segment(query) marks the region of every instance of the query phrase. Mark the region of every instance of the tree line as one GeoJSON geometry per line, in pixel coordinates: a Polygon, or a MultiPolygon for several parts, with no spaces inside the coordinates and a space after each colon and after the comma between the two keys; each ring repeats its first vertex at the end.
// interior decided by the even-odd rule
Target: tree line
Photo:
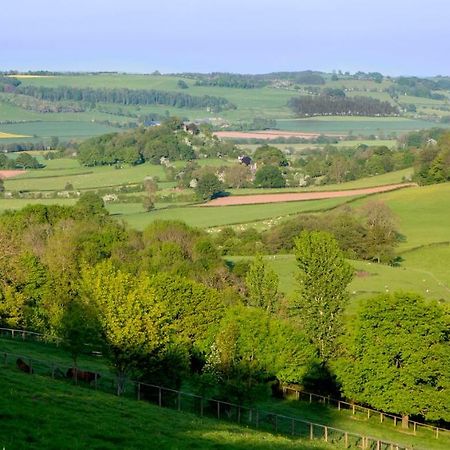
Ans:
{"type": "Polygon", "coordinates": [[[319,95],[315,96],[306,96],[294,97],[289,100],[288,105],[296,114],[302,117],[320,115],[335,115],[358,116],[387,116],[399,114],[398,108],[385,101],[381,101],[370,97],[359,96],[351,97],[346,97],[326,95],[319,95]]]}
{"type": "Polygon", "coordinates": [[[437,141],[428,141],[423,147],[419,153],[415,167],[414,178],[419,184],[424,185],[440,183],[450,181],[450,133],[448,132],[441,135],[437,141]]]}
{"type": "Polygon", "coordinates": [[[388,412],[432,420],[450,420],[449,397],[450,355],[448,309],[438,303],[426,301],[416,294],[381,295],[363,302],[349,322],[344,314],[349,300],[348,286],[354,270],[346,260],[337,240],[329,232],[303,229],[294,239],[293,250],[297,262],[298,290],[293,298],[285,298],[279,291],[279,279],[262,256],[257,256],[245,267],[241,264],[229,265],[221,258],[219,249],[208,234],[179,222],[154,222],[142,232],[129,229],[109,216],[100,197],[87,192],[71,207],[37,205],[0,215],[0,322],[2,326],[34,330],[61,339],[61,345],[71,353],[75,363],[88,344],[101,349],[122,386],[129,377],[145,382],[177,388],[185,382],[197,393],[236,403],[250,404],[268,398],[273,382],[302,384],[305,388],[345,395],[349,399],[367,404],[388,412]]]}
{"type": "Polygon", "coordinates": [[[42,100],[46,100],[55,102],[66,101],[70,101],[85,102],[90,104],[105,103],[112,103],[126,105],[166,105],[179,108],[203,109],[208,108],[212,111],[220,111],[224,109],[236,109],[236,106],[224,98],[205,95],[203,96],[193,96],[185,93],[164,91],[160,90],[135,90],[124,88],[103,89],[87,88],[79,88],[66,86],[56,87],[30,86],[19,86],[15,92],[19,94],[30,96],[42,100]]]}

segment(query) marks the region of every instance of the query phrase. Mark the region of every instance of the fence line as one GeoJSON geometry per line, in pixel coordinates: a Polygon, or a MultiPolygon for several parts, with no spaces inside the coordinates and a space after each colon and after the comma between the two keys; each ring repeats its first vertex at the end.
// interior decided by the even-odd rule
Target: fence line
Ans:
{"type": "MultiPolygon", "coordinates": [[[[289,392],[294,393],[295,398],[298,400],[305,400],[312,404],[315,401],[322,404],[336,407],[339,411],[343,409],[351,410],[354,416],[357,412],[363,412],[369,418],[378,415],[382,424],[388,419],[391,419],[395,427],[398,423],[402,423],[402,417],[394,414],[387,413],[356,404],[347,402],[343,400],[334,399],[329,396],[325,396],[305,391],[292,386],[282,385],[281,390],[285,398],[290,396],[289,392]]],[[[450,433],[450,430],[416,421],[408,420],[408,429],[411,425],[415,436],[418,428],[424,428],[433,432],[436,438],[439,438],[440,433],[450,433]]]]}
{"type": "MultiPolygon", "coordinates": [[[[367,450],[412,450],[412,447],[343,430],[329,426],[271,412],[218,400],[206,398],[198,395],[156,385],[130,380],[121,380],[109,373],[88,372],[92,375],[90,382],[84,383],[96,389],[139,400],[145,400],[159,406],[196,414],[205,417],[234,422],[264,431],[273,432],[288,436],[303,437],[312,440],[320,439],[326,442],[343,445],[347,449],[356,448],[367,450]]],[[[61,379],[66,378],[65,372],[72,367],[45,361],[39,360],[23,355],[3,352],[3,364],[7,366],[15,363],[16,358],[22,358],[35,373],[61,379]]],[[[75,377],[74,383],[82,385],[82,380],[78,381],[75,377]]]]}

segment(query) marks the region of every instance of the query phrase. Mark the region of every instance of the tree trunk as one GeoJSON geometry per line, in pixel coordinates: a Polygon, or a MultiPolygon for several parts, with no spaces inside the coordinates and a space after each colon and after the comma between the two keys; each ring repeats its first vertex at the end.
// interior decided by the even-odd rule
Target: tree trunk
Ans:
{"type": "Polygon", "coordinates": [[[402,428],[404,429],[408,429],[409,423],[409,416],[407,415],[403,415],[402,418],[402,428]]]}

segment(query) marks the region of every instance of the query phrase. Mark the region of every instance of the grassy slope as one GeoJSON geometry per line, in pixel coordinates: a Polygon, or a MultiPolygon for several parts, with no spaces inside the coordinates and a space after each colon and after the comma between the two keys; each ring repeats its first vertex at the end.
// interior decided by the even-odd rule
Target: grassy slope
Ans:
{"type": "MultiPolygon", "coordinates": [[[[400,290],[417,292],[425,297],[450,301],[450,279],[445,262],[450,260],[450,251],[448,247],[427,250],[429,257],[425,259],[423,250],[417,251],[407,257],[400,267],[395,267],[363,261],[349,261],[358,273],[350,285],[349,289],[352,295],[352,301],[350,305],[350,312],[358,303],[358,299],[387,292],[400,291],[400,290]],[[435,258],[436,253],[440,256],[435,258]]],[[[292,295],[296,289],[295,277],[297,270],[295,259],[293,255],[267,255],[266,260],[279,276],[281,291],[292,295]]],[[[226,257],[232,260],[247,259],[247,257],[226,257]]]]}
{"type": "MultiPolygon", "coordinates": [[[[62,431],[70,439],[82,428],[87,433],[80,442],[88,437],[99,447],[108,443],[106,436],[125,436],[129,440],[128,433],[121,429],[116,434],[111,424],[120,420],[121,415],[133,421],[137,414],[142,415],[142,423],[148,422],[153,424],[158,415],[164,419],[159,422],[160,429],[154,430],[157,425],[145,429],[145,433],[156,431],[157,436],[164,437],[171,446],[158,448],[191,448],[180,447],[175,435],[166,430],[166,420],[178,423],[183,431],[188,434],[201,428],[202,434],[193,434],[192,440],[198,439],[197,445],[203,444],[204,433],[211,437],[219,433],[213,447],[195,447],[199,448],[223,448],[218,446],[219,440],[228,445],[238,445],[224,448],[261,448],[260,438],[267,443],[267,448],[281,448],[318,448],[329,448],[320,446],[314,447],[311,443],[295,445],[289,440],[253,432],[219,422],[201,421],[191,415],[181,415],[165,410],[157,410],[151,405],[126,400],[80,388],[73,388],[66,383],[51,380],[35,375],[31,378],[13,369],[3,369],[0,373],[0,398],[7,398],[1,405],[10,407],[10,397],[16,398],[18,391],[22,392],[21,405],[26,404],[26,408],[22,407],[22,416],[16,418],[15,423],[16,430],[25,428],[24,417],[28,419],[34,412],[40,417],[44,417],[41,427],[46,430],[28,439],[45,439],[47,428],[61,429],[61,425],[53,422],[53,415],[60,415],[59,408],[64,409],[68,412],[63,414],[64,422],[68,424],[76,420],[77,426],[72,432],[70,425],[63,426],[62,431]],[[91,431],[90,422],[100,429],[96,437],[90,436],[91,431]],[[28,411],[28,402],[35,405],[36,411],[28,411]],[[114,416],[112,408],[120,408],[120,415],[114,416]],[[83,415],[75,417],[74,411],[83,411],[83,415]],[[232,441],[236,432],[239,436],[239,442],[232,441]],[[12,396],[7,397],[7,391],[12,396]]],[[[352,416],[349,412],[341,411],[318,404],[286,400],[282,401],[272,399],[257,405],[261,409],[307,420],[366,435],[375,436],[381,439],[407,444],[412,444],[417,448],[443,450],[449,442],[445,438],[431,443],[431,433],[423,432],[416,437],[393,426],[388,423],[380,424],[378,418],[367,419],[365,415],[359,414],[352,416]]],[[[62,350],[52,345],[0,338],[0,351],[22,354],[38,359],[56,362],[63,365],[71,365],[70,357],[62,350]]],[[[81,358],[78,366],[93,369],[106,373],[107,367],[103,359],[86,356],[81,358]]],[[[140,442],[144,437],[144,432],[137,423],[138,432],[136,438],[140,442]]],[[[125,421],[124,429],[133,423],[125,421]]],[[[135,448],[132,439],[129,448],[135,448]]],[[[124,445],[112,440],[111,444],[124,445]]]]}
{"type": "Polygon", "coordinates": [[[59,449],[63,448],[78,449],[196,449],[297,449],[301,450],[333,448],[323,443],[314,443],[304,440],[294,440],[248,429],[217,421],[199,418],[190,414],[180,413],[148,404],[70,385],[64,382],[56,381],[36,375],[31,376],[19,372],[15,369],[1,369],[0,374],[0,389],[2,429],[0,444],[6,449],[59,449]]]}
{"type": "MultiPolygon", "coordinates": [[[[406,241],[400,245],[399,250],[403,251],[424,245],[440,242],[450,242],[450,210],[448,206],[450,203],[450,183],[405,189],[383,194],[379,194],[372,198],[380,200],[386,203],[395,213],[398,217],[399,221],[399,229],[406,237],[406,241]]],[[[367,200],[359,200],[355,202],[355,206],[367,202],[367,200]]]]}
{"type": "Polygon", "coordinates": [[[182,207],[177,207],[161,210],[152,211],[148,213],[124,214],[122,218],[134,228],[142,229],[155,220],[181,220],[192,226],[203,228],[207,228],[265,220],[273,221],[285,216],[308,211],[314,211],[333,207],[348,201],[351,197],[348,198],[342,198],[296,202],[289,202],[272,204],[252,205],[245,205],[221,207],[202,207],[198,206],[182,207]]]}

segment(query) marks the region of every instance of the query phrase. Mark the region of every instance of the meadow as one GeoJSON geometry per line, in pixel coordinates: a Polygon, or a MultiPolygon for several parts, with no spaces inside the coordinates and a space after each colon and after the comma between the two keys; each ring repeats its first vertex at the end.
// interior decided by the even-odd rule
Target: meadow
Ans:
{"type": "MultiPolygon", "coordinates": [[[[442,266],[443,262],[450,260],[450,250],[448,246],[435,249],[421,250],[404,257],[404,261],[397,267],[365,261],[352,260],[348,262],[355,268],[355,275],[349,287],[351,301],[347,309],[347,314],[353,314],[362,298],[398,291],[416,292],[426,298],[445,301],[449,301],[450,295],[450,280],[446,265],[442,266]],[[437,252],[437,258],[433,257],[433,252],[437,252]]],[[[280,281],[280,291],[290,296],[295,295],[297,288],[296,276],[297,268],[294,255],[289,254],[285,255],[265,255],[266,263],[278,274],[280,281]]],[[[251,257],[227,257],[226,259],[232,261],[251,259],[251,257]]]]}
{"type": "Polygon", "coordinates": [[[299,119],[277,119],[277,127],[281,130],[292,131],[318,132],[323,134],[332,133],[347,133],[366,136],[371,135],[378,135],[399,134],[421,129],[431,128],[439,126],[449,126],[430,121],[397,117],[374,118],[370,117],[315,117],[317,118],[299,119]]]}
{"type": "Polygon", "coordinates": [[[160,408],[153,405],[74,386],[65,382],[53,380],[36,375],[31,376],[19,372],[15,369],[3,369],[0,373],[0,396],[2,400],[2,429],[0,444],[3,448],[26,449],[109,449],[125,448],[130,449],[158,448],[173,449],[247,449],[251,450],[288,449],[306,450],[311,449],[332,449],[331,445],[319,442],[310,442],[305,439],[291,439],[245,428],[236,425],[160,408]]]}
{"type": "MultiPolygon", "coordinates": [[[[150,440],[157,448],[242,449],[321,449],[334,448],[322,442],[309,442],[303,439],[291,439],[223,422],[160,408],[148,403],[103,393],[87,387],[75,386],[70,381],[56,380],[35,374],[31,376],[20,372],[15,367],[9,366],[0,371],[0,392],[4,412],[2,423],[5,427],[0,442],[16,448],[29,444],[28,448],[61,448],[62,442],[64,448],[85,448],[83,443],[89,442],[89,448],[115,448],[120,445],[130,448],[149,448],[144,444],[150,440]],[[36,420],[40,427],[29,426],[36,420]],[[76,413],[83,410],[82,416],[76,413]]],[[[369,418],[361,414],[353,415],[348,411],[340,410],[321,404],[289,399],[285,400],[270,399],[256,403],[257,408],[374,437],[412,446],[417,449],[438,450],[445,449],[448,442],[447,436],[443,435],[437,440],[433,438],[431,432],[419,430],[416,436],[387,422],[381,424],[376,416],[369,418]]],[[[0,341],[0,351],[21,355],[66,366],[71,366],[71,358],[65,351],[53,344],[23,341],[2,337],[0,341]]],[[[106,361],[98,356],[81,356],[79,367],[98,371],[104,374],[108,372],[106,361]]]]}

